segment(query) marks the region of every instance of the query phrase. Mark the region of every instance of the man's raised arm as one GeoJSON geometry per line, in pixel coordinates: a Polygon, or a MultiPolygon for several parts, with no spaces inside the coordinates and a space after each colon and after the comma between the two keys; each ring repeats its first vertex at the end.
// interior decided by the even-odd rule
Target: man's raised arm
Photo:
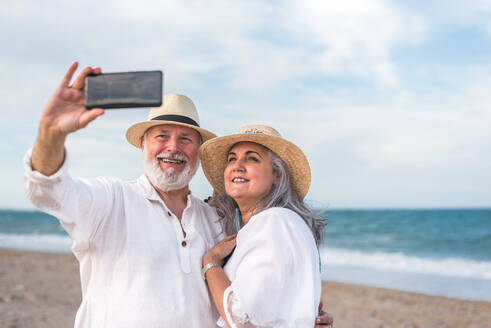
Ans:
{"type": "Polygon", "coordinates": [[[59,85],[48,101],[43,111],[39,125],[37,138],[33,147],[31,163],[33,169],[47,176],[54,174],[62,166],[64,159],[64,144],[67,135],[84,127],[93,120],[104,113],[104,109],[96,108],[86,111],[85,104],[85,94],[84,92],[86,76],[90,74],[101,74],[101,68],[85,67],[75,79],[72,85],[69,84],[78,66],[78,62],[74,62],[70,67],[59,85]]]}

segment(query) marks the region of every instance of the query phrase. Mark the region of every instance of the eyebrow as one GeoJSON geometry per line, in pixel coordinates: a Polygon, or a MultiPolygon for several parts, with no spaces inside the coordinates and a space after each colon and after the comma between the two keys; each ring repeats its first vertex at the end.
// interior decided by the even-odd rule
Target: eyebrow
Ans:
{"type": "MultiPolygon", "coordinates": [[[[184,133],[179,134],[179,136],[193,136],[193,133],[187,132],[182,132],[184,133]]],[[[161,133],[169,133],[169,130],[165,129],[162,129],[156,134],[161,133]]]]}
{"type": "MultiPolygon", "coordinates": [[[[246,155],[255,154],[256,154],[261,158],[263,158],[259,153],[255,151],[249,150],[250,151],[246,151],[246,155]]],[[[231,151],[230,151],[227,156],[233,155],[237,156],[235,152],[231,151]]]]}

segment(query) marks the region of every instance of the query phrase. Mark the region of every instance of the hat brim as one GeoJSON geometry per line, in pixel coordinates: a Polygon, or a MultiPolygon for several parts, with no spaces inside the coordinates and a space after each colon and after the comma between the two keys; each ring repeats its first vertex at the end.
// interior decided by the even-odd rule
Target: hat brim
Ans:
{"type": "Polygon", "coordinates": [[[154,126],[167,124],[171,125],[175,125],[184,126],[196,130],[201,136],[202,142],[209,140],[216,137],[214,133],[193,125],[174,121],[156,120],[147,121],[136,123],[129,127],[126,133],[126,138],[130,144],[138,148],[140,148],[141,139],[146,131],[150,128],[154,126]]]}
{"type": "Polygon", "coordinates": [[[266,134],[258,133],[241,133],[237,134],[214,138],[202,144],[200,148],[201,165],[206,177],[216,192],[220,192],[224,191],[224,180],[223,176],[227,163],[228,152],[233,145],[240,142],[253,142],[261,145],[269,149],[279,156],[287,165],[292,186],[297,193],[300,199],[304,198],[309,190],[311,179],[311,173],[309,164],[307,159],[303,152],[294,144],[283,138],[266,134]]]}

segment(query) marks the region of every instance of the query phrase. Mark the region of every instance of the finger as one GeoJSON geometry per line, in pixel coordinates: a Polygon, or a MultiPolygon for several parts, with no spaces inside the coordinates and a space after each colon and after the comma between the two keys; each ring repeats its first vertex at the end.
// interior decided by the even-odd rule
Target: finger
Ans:
{"type": "Polygon", "coordinates": [[[227,248],[231,248],[235,247],[236,243],[236,241],[234,238],[233,240],[228,241],[227,240],[224,244],[225,247],[227,248]]]}
{"type": "Polygon", "coordinates": [[[92,73],[93,73],[94,70],[89,66],[88,66],[84,68],[78,76],[77,76],[72,85],[72,88],[80,90],[84,89],[85,85],[85,80],[86,76],[92,73]]]}
{"type": "Polygon", "coordinates": [[[319,315],[316,319],[315,321],[316,325],[332,325],[334,320],[333,321],[333,317],[328,313],[324,313],[326,314],[319,315]]]}
{"type": "Polygon", "coordinates": [[[232,234],[234,235],[231,235],[224,237],[222,241],[228,241],[235,238],[236,236],[236,234],[232,234]]]}
{"type": "Polygon", "coordinates": [[[321,300],[319,303],[318,310],[318,312],[320,315],[323,307],[323,303],[321,300]]]}
{"type": "Polygon", "coordinates": [[[90,110],[88,110],[83,114],[82,114],[80,118],[79,123],[80,128],[83,128],[92,121],[98,117],[104,114],[104,110],[101,108],[94,108],[90,110]]]}
{"type": "Polygon", "coordinates": [[[66,73],[65,74],[59,86],[68,87],[73,75],[76,70],[78,66],[78,62],[76,61],[74,61],[70,66],[66,73]]]}
{"type": "Polygon", "coordinates": [[[236,239],[234,239],[232,240],[227,242],[226,246],[231,249],[235,248],[236,244],[236,239]]]}

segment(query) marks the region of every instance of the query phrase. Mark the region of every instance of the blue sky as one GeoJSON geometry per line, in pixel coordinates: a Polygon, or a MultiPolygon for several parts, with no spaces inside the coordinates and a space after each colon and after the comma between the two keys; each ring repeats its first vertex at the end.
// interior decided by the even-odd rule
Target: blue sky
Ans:
{"type": "MultiPolygon", "coordinates": [[[[305,1],[143,1],[138,4],[126,1],[18,1],[3,5],[0,11],[1,44],[0,63],[0,91],[3,119],[0,123],[1,177],[0,208],[32,208],[23,194],[22,156],[35,140],[38,119],[45,103],[72,61],[77,60],[83,65],[98,65],[106,72],[136,70],[161,69],[165,73],[164,91],[185,94],[195,102],[200,114],[202,126],[220,135],[232,133],[244,124],[258,123],[271,125],[304,150],[311,163],[313,181],[307,199],[319,206],[337,208],[380,207],[491,207],[491,92],[491,3],[487,1],[387,1],[383,0],[305,1]]],[[[76,176],[91,177],[108,174],[130,180],[142,173],[140,151],[127,143],[124,136],[127,127],[146,118],[147,109],[109,111],[86,129],[70,136],[67,143],[71,173],[76,176]]],[[[192,183],[193,193],[205,198],[211,191],[201,171],[192,183]]]]}

